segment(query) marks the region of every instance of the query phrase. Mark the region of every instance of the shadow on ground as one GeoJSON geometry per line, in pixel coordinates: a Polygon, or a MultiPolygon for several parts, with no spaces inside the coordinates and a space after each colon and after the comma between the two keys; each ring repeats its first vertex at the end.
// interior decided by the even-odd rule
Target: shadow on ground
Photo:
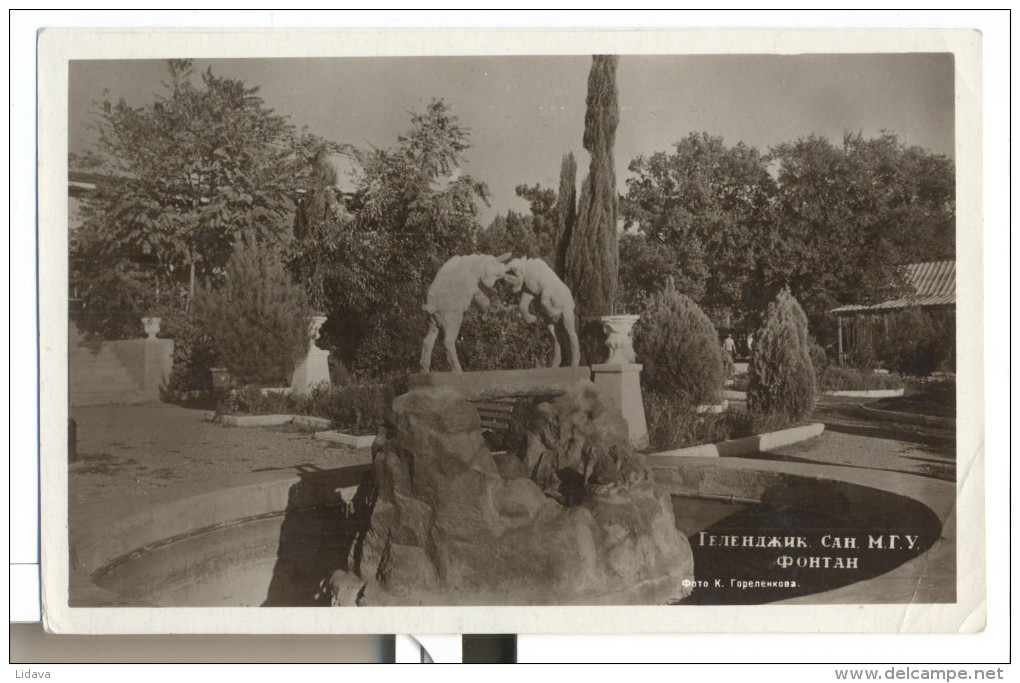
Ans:
{"type": "Polygon", "coordinates": [[[300,481],[290,489],[285,517],[281,527],[277,557],[267,595],[262,606],[330,606],[330,595],[325,586],[332,573],[339,569],[348,570],[358,563],[361,542],[368,527],[374,497],[370,465],[329,470],[305,467],[299,469],[300,481]]]}

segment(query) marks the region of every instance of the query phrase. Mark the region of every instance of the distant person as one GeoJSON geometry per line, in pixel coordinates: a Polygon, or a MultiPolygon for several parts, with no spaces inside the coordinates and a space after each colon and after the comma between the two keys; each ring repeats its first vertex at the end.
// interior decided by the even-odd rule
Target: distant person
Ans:
{"type": "Polygon", "coordinates": [[[753,334],[748,333],[746,341],[747,353],[748,357],[752,356],[753,344],[753,334]]]}
{"type": "Polygon", "coordinates": [[[727,335],[723,343],[723,349],[730,354],[731,358],[735,357],[736,351],[736,345],[731,334],[727,334],[727,335]]]}
{"type": "Polygon", "coordinates": [[[733,375],[734,367],[734,362],[736,351],[736,345],[731,334],[728,333],[723,343],[724,361],[727,377],[731,377],[733,375]]]}

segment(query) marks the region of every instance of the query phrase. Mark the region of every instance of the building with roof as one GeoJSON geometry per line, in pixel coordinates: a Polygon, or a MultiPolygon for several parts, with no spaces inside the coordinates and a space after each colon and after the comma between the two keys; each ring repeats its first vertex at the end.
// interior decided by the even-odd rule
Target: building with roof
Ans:
{"type": "Polygon", "coordinates": [[[952,346],[955,350],[956,261],[940,261],[909,264],[902,267],[908,291],[899,297],[871,305],[845,305],[829,311],[836,318],[838,352],[841,365],[847,354],[864,346],[873,347],[879,334],[888,334],[896,313],[911,310],[921,310],[940,325],[944,334],[953,338],[952,346]]]}

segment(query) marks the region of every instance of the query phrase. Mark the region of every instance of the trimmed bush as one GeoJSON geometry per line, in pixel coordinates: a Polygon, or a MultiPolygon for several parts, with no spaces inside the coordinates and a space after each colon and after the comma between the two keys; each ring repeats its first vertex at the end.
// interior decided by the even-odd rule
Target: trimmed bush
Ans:
{"type": "Polygon", "coordinates": [[[794,422],[801,420],[807,416],[814,407],[816,379],[810,352],[806,315],[788,289],[784,288],[769,305],[763,325],[755,334],[755,342],[749,367],[748,407],[755,416],[772,416],[794,422]]]}
{"type": "Polygon", "coordinates": [[[297,399],[286,393],[274,393],[263,394],[259,386],[253,385],[246,385],[237,388],[219,400],[217,407],[217,414],[224,415],[255,415],[278,414],[297,414],[296,405],[297,399]]]}
{"type": "Polygon", "coordinates": [[[353,384],[349,385],[335,385],[315,387],[306,397],[300,397],[297,402],[297,413],[330,419],[335,428],[345,432],[360,435],[375,433],[384,420],[395,395],[393,387],[388,384],[353,384]]]}
{"type": "Polygon", "coordinates": [[[638,361],[643,364],[642,383],[646,390],[671,395],[689,405],[716,403],[725,380],[721,349],[716,331],[708,317],[692,299],[680,292],[671,280],[663,290],[650,297],[634,332],[634,346],[638,361]]]}
{"type": "Polygon", "coordinates": [[[161,325],[160,338],[168,338],[174,340],[173,364],[167,388],[172,392],[181,392],[197,390],[208,390],[212,388],[212,380],[210,368],[216,367],[221,363],[216,346],[211,336],[204,332],[195,317],[181,310],[161,310],[161,325]]]}
{"type": "Polygon", "coordinates": [[[898,389],[903,387],[903,380],[896,374],[877,374],[871,371],[862,371],[856,368],[831,365],[824,368],[816,374],[819,389],[823,391],[856,391],[890,389],[898,389]]]}
{"type": "Polygon", "coordinates": [[[85,340],[97,344],[103,341],[133,339],[144,336],[140,319],[152,310],[152,299],[145,284],[133,273],[122,267],[99,267],[94,265],[95,272],[87,281],[77,283],[80,289],[80,309],[74,319],[85,340]]]}
{"type": "Polygon", "coordinates": [[[303,287],[294,283],[278,257],[263,248],[238,243],[225,271],[222,285],[217,288],[203,287],[195,301],[196,316],[202,327],[212,338],[225,366],[238,382],[265,385],[288,384],[294,367],[308,349],[310,308],[303,287]]]}

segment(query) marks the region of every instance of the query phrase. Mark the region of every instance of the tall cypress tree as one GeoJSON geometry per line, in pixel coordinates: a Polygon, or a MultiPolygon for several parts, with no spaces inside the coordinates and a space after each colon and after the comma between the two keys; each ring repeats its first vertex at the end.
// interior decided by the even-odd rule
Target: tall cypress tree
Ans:
{"type": "Polygon", "coordinates": [[[316,149],[311,160],[311,171],[308,185],[305,189],[306,194],[300,199],[294,219],[294,236],[298,238],[317,237],[322,225],[327,221],[330,209],[332,188],[337,184],[338,175],[330,160],[328,144],[322,143],[316,149]]]}
{"type": "Polygon", "coordinates": [[[563,157],[561,164],[559,190],[557,199],[556,210],[558,222],[558,235],[556,243],[555,264],[555,271],[561,278],[565,278],[567,253],[577,216],[577,202],[576,179],[577,166],[572,151],[563,157]]]}
{"type": "Polygon", "coordinates": [[[590,154],[589,172],[582,185],[577,220],[566,251],[564,275],[577,303],[577,313],[584,337],[594,337],[582,343],[589,362],[595,362],[601,349],[594,339],[599,333],[593,329],[598,317],[612,314],[618,279],[617,198],[613,151],[619,118],[618,96],[615,79],[618,57],[610,55],[594,55],[589,77],[583,146],[590,154]]]}

